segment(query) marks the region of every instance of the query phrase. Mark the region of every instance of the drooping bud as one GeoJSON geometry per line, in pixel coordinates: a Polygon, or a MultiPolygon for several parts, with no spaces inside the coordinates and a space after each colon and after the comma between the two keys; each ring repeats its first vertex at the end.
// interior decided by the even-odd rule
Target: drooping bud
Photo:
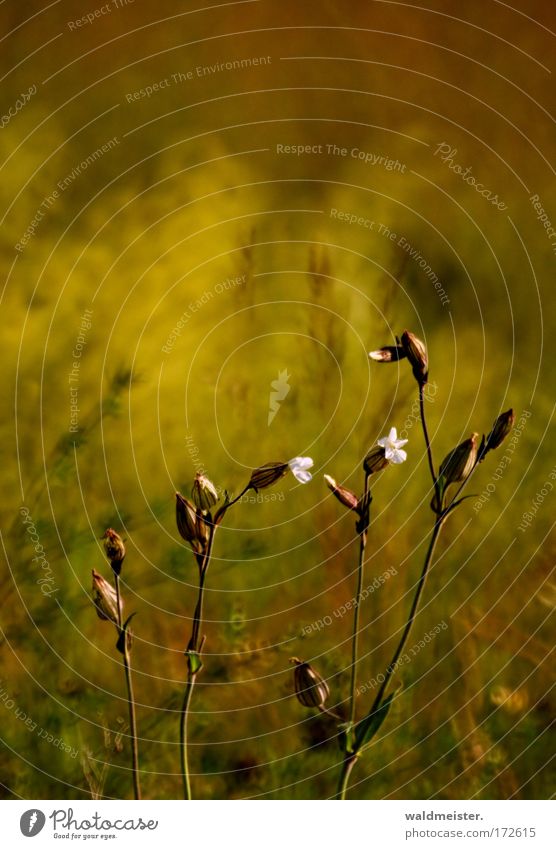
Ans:
{"type": "Polygon", "coordinates": [[[323,709],[330,694],[329,687],[322,677],[318,674],[310,664],[302,661],[296,657],[292,657],[289,662],[295,665],[294,674],[294,685],[295,695],[303,706],[323,709]]]}
{"type": "Polygon", "coordinates": [[[270,462],[254,470],[251,475],[249,483],[249,487],[257,492],[271,486],[287,474],[289,467],[288,463],[270,462]]]}
{"type": "Polygon", "coordinates": [[[395,362],[405,358],[407,356],[406,352],[402,346],[398,345],[396,346],[384,346],[383,348],[370,352],[369,351],[369,356],[373,361],[384,363],[395,362]]]}
{"type": "Polygon", "coordinates": [[[402,347],[412,367],[414,376],[421,387],[427,383],[428,379],[428,358],[425,344],[412,333],[406,330],[402,335],[401,340],[402,347]]]}
{"type": "Polygon", "coordinates": [[[213,483],[203,473],[197,473],[194,482],[192,490],[192,498],[195,505],[204,512],[209,511],[215,505],[218,500],[218,493],[213,483]]]}
{"type": "Polygon", "coordinates": [[[202,553],[205,545],[204,533],[203,526],[206,524],[201,525],[198,516],[202,521],[202,515],[187,498],[176,492],[176,523],[180,534],[184,540],[190,544],[195,553],[202,553]]]}
{"type": "Polygon", "coordinates": [[[349,509],[357,512],[359,507],[359,500],[355,494],[350,490],[340,485],[331,477],[325,474],[324,477],[326,483],[328,487],[340,503],[349,509]]]}
{"type": "Polygon", "coordinates": [[[103,535],[105,552],[113,570],[118,576],[121,572],[122,564],[126,554],[125,546],[122,539],[119,534],[109,527],[103,535]]]}
{"type": "Polygon", "coordinates": [[[380,471],[388,466],[390,462],[386,459],[385,452],[385,447],[374,446],[368,453],[364,460],[363,466],[366,474],[370,475],[380,471]]]}
{"type": "Polygon", "coordinates": [[[481,446],[479,456],[481,462],[488,451],[493,450],[500,446],[511,431],[515,422],[515,415],[513,409],[509,410],[499,415],[493,425],[493,427],[486,440],[481,446]]]}
{"type": "Polygon", "coordinates": [[[92,573],[92,582],[93,600],[97,614],[100,619],[112,621],[116,626],[118,623],[118,614],[117,595],[113,586],[97,572],[93,568],[92,573]]]}
{"type": "Polygon", "coordinates": [[[445,487],[450,484],[462,482],[468,478],[476,463],[478,450],[477,441],[478,433],[473,433],[470,438],[464,441],[449,453],[440,465],[439,474],[443,481],[445,487]]]}

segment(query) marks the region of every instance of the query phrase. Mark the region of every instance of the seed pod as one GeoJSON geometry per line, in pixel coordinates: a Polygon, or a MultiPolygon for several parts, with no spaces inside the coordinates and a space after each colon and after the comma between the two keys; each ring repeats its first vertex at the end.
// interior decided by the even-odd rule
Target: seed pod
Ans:
{"type": "Polygon", "coordinates": [[[427,383],[428,379],[428,358],[425,344],[412,333],[406,330],[402,335],[401,340],[402,347],[412,367],[414,376],[421,387],[427,383]]]}
{"type": "Polygon", "coordinates": [[[340,503],[349,509],[354,511],[358,511],[359,505],[359,501],[356,495],[350,490],[340,485],[338,485],[334,479],[328,475],[323,476],[328,487],[340,503]]]}
{"type": "Polygon", "coordinates": [[[286,475],[289,469],[288,463],[270,462],[258,468],[253,471],[248,486],[257,492],[270,486],[286,475]]]}
{"type": "Polygon", "coordinates": [[[113,570],[118,576],[121,572],[122,564],[126,554],[125,546],[122,539],[119,534],[109,527],[103,535],[105,552],[113,570]]]}
{"type": "Polygon", "coordinates": [[[118,614],[117,595],[113,586],[97,572],[93,568],[92,573],[93,584],[92,582],[93,600],[97,614],[100,619],[112,621],[116,626],[118,623],[118,614]]]}
{"type": "Polygon", "coordinates": [[[515,422],[515,415],[513,409],[509,410],[499,415],[493,425],[493,427],[486,440],[486,443],[481,450],[481,459],[483,459],[485,454],[489,451],[498,448],[511,431],[515,422]]]}
{"type": "Polygon", "coordinates": [[[439,474],[444,480],[444,486],[454,483],[463,482],[470,474],[476,463],[478,450],[477,443],[477,433],[473,433],[470,438],[459,445],[448,454],[440,466],[439,474]]]}
{"type": "Polygon", "coordinates": [[[197,472],[192,489],[192,498],[195,505],[202,511],[207,512],[215,505],[218,500],[218,493],[213,483],[203,474],[197,472]]]}
{"type": "Polygon", "coordinates": [[[385,363],[399,361],[407,356],[406,352],[400,344],[396,346],[384,346],[383,348],[370,352],[369,353],[369,357],[376,362],[385,363]]]}
{"type": "Polygon", "coordinates": [[[205,542],[203,533],[199,533],[200,528],[197,514],[198,512],[190,501],[179,493],[176,492],[176,521],[179,533],[185,541],[189,543],[195,553],[203,553],[205,542]]]}
{"type": "Polygon", "coordinates": [[[294,674],[294,685],[295,695],[303,706],[323,709],[326,701],[330,694],[329,687],[322,677],[316,672],[310,664],[302,661],[298,658],[292,657],[289,662],[295,665],[294,674]]]}
{"type": "Polygon", "coordinates": [[[200,509],[197,509],[196,516],[196,531],[197,539],[204,552],[209,539],[209,524],[205,519],[203,513],[200,509]]]}
{"type": "Polygon", "coordinates": [[[370,475],[380,471],[388,466],[390,462],[386,459],[385,452],[385,447],[375,446],[370,450],[365,458],[363,465],[366,474],[370,475]]]}

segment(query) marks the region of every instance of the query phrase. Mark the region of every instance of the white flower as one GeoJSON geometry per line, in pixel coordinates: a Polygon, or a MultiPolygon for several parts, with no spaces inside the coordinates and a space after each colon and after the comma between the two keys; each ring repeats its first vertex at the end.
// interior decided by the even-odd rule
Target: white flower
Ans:
{"type": "Polygon", "coordinates": [[[406,439],[400,441],[397,437],[397,431],[395,427],[392,427],[387,437],[382,438],[378,440],[378,446],[385,448],[385,458],[394,464],[399,464],[405,461],[408,458],[406,452],[400,449],[409,441],[406,439]]]}
{"type": "Polygon", "coordinates": [[[288,462],[288,465],[295,478],[302,484],[308,483],[312,478],[312,474],[308,471],[313,465],[313,460],[309,457],[296,457],[288,462]]]}

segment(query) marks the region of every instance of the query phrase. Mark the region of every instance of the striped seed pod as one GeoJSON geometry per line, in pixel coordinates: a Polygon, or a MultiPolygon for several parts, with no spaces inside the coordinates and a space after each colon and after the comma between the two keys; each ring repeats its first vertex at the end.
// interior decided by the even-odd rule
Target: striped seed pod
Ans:
{"type": "Polygon", "coordinates": [[[103,620],[108,620],[118,625],[118,616],[117,595],[115,590],[112,585],[97,572],[93,568],[92,573],[92,578],[93,602],[95,606],[98,617],[103,620]]]}
{"type": "Polygon", "coordinates": [[[249,483],[249,487],[257,492],[271,486],[287,474],[289,467],[288,463],[270,462],[254,470],[251,475],[249,483]]]}
{"type": "Polygon", "coordinates": [[[296,657],[292,657],[289,662],[295,665],[294,674],[294,688],[295,694],[299,702],[306,707],[313,708],[324,709],[325,703],[330,694],[329,687],[322,677],[318,674],[310,664],[302,661],[296,657]]]}
{"type": "Polygon", "coordinates": [[[414,376],[421,387],[427,383],[428,379],[428,357],[425,344],[411,332],[406,330],[402,335],[401,340],[402,347],[412,367],[414,376]]]}
{"type": "Polygon", "coordinates": [[[205,512],[209,511],[218,501],[218,493],[213,483],[203,473],[197,473],[192,488],[192,498],[197,508],[205,512]]]}

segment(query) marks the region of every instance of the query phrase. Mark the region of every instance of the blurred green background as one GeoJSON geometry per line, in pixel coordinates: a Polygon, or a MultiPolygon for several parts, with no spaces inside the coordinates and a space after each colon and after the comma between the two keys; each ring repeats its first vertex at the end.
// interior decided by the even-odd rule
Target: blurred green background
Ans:
{"type": "Polygon", "coordinates": [[[412,637],[416,642],[442,621],[448,625],[395,676],[404,688],[372,749],[354,773],[351,798],[547,798],[555,791],[549,758],[553,740],[554,494],[545,484],[556,467],[552,437],[555,241],[543,227],[532,196],[556,225],[552,8],[534,0],[517,7],[436,0],[430,10],[396,3],[243,2],[200,8],[193,3],[25,3],[2,3],[2,229],[2,541],[3,545],[0,780],[3,798],[129,798],[131,791],[124,682],[111,627],[97,619],[89,597],[91,568],[110,576],[99,539],[108,525],[125,535],[128,552],[123,575],[127,611],[136,610],[133,657],[145,797],[179,799],[178,719],[197,570],[174,525],[174,490],[186,492],[201,465],[219,487],[238,493],[257,464],[306,454],[315,458],[315,479],[303,488],[289,475],[259,501],[238,504],[219,533],[208,579],[205,665],[194,696],[191,726],[194,793],[198,798],[327,798],[334,793],[340,757],[333,724],[303,708],[292,695],[291,654],[311,660],[329,682],[334,704],[348,697],[351,619],[332,612],[354,596],[357,543],[352,522],[322,483],[324,472],[360,491],[363,453],[393,425],[407,430],[408,462],[385,472],[375,486],[366,582],[394,567],[397,573],[364,604],[360,681],[372,680],[388,663],[417,578],[432,517],[423,442],[414,420],[415,384],[407,367],[371,365],[366,354],[409,327],[428,343],[434,392],[428,411],[436,462],[472,431],[487,432],[498,413],[511,406],[525,422],[502,478],[495,481],[496,459],[482,465],[469,491],[489,494],[479,510],[473,498],[450,520],[412,637]],[[50,597],[36,583],[43,576],[20,509],[28,508],[53,576],[50,597]],[[270,385],[287,369],[291,389],[268,426],[270,385]],[[449,165],[466,169],[507,208],[498,209],[449,165]],[[64,741],[76,756],[45,740],[41,729],[64,741]],[[279,152],[287,146],[310,145],[310,153],[279,152]],[[306,632],[326,614],[333,624],[306,632]],[[439,145],[455,151],[443,162],[439,145]]]}

